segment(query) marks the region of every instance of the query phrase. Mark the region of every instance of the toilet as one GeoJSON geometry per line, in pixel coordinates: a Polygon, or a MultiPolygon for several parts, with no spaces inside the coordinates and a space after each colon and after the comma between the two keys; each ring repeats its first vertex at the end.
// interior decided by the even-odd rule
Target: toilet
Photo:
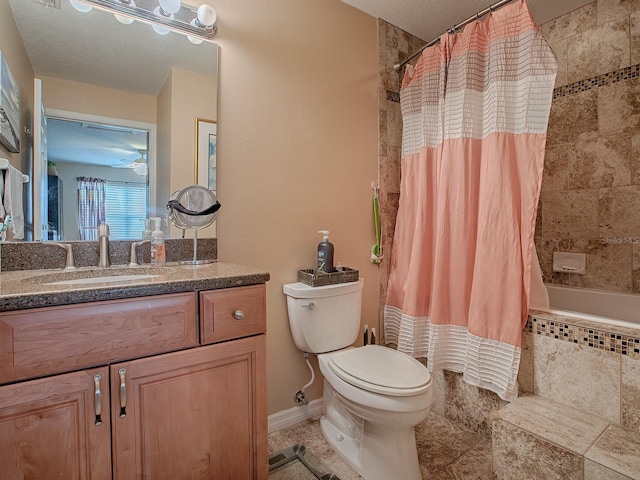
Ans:
{"type": "Polygon", "coordinates": [[[394,478],[406,480],[421,480],[418,461],[414,427],[426,418],[432,402],[432,380],[425,366],[408,355],[380,345],[371,345],[355,348],[351,346],[358,337],[360,330],[363,278],[356,282],[314,287],[299,282],[284,285],[283,290],[287,297],[289,323],[295,345],[302,351],[317,354],[319,367],[324,377],[323,414],[320,422],[323,434],[330,445],[366,480],[386,480],[394,478]]]}

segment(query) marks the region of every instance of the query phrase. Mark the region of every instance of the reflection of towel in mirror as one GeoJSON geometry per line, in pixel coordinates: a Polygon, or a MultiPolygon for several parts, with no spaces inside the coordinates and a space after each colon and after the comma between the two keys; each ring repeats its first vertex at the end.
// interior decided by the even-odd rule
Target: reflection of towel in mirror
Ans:
{"type": "Polygon", "coordinates": [[[3,202],[4,186],[4,170],[0,170],[0,221],[2,221],[6,215],[6,214],[3,202]]]}
{"type": "Polygon", "coordinates": [[[10,238],[18,240],[24,238],[24,224],[23,201],[23,177],[22,173],[10,164],[5,172],[3,201],[5,213],[12,215],[13,221],[9,225],[10,238]]]}

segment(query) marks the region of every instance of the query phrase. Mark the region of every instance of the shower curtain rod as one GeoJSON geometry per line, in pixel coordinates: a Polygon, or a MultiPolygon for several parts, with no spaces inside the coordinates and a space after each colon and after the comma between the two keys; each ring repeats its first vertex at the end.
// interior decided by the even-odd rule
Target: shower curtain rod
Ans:
{"type": "Polygon", "coordinates": [[[442,35],[448,32],[453,32],[458,29],[494,10],[514,0],[501,0],[496,3],[484,9],[460,23],[455,25],[442,34],[431,41],[399,63],[392,66],[395,71],[399,71],[404,66],[417,56],[421,54],[423,50],[437,43],[442,35]]]}

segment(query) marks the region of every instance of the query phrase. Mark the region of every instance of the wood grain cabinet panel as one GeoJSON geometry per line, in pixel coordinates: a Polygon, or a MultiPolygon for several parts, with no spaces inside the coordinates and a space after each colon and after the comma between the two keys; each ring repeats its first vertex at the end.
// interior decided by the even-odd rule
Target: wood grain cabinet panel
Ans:
{"type": "Polygon", "coordinates": [[[202,345],[266,332],[266,289],[265,284],[200,292],[200,334],[202,345]]]}
{"type": "Polygon", "coordinates": [[[0,313],[0,480],[50,480],[62,478],[72,480],[268,480],[265,336],[266,322],[265,284],[195,293],[191,292],[15,311],[0,313]],[[202,345],[198,345],[197,299],[200,303],[200,333],[202,345]]]}
{"type": "Polygon", "coordinates": [[[195,317],[195,292],[176,294],[42,308],[30,310],[0,313],[0,384],[24,378],[29,378],[103,364],[114,361],[170,351],[197,345],[197,333],[195,317]]]}
{"type": "Polygon", "coordinates": [[[124,392],[122,399],[115,394],[112,401],[113,461],[114,480],[162,480],[193,479],[266,480],[268,476],[265,356],[265,335],[259,335],[238,340],[112,365],[111,370],[112,392],[124,392]]]}
{"type": "Polygon", "coordinates": [[[26,480],[70,479],[75,480],[111,480],[111,476],[109,386],[107,367],[94,369],[0,387],[0,478],[26,480]],[[101,408],[101,424],[97,424],[96,417],[101,408]],[[96,397],[96,381],[98,382],[100,394],[96,397]]]}

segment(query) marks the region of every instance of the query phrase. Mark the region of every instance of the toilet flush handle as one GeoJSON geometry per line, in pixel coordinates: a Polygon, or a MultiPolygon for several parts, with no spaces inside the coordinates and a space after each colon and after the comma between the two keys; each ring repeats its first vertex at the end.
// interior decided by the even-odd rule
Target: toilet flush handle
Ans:
{"type": "Polygon", "coordinates": [[[311,302],[310,303],[306,305],[302,305],[303,308],[309,308],[307,309],[312,310],[316,307],[315,303],[311,302]]]}

